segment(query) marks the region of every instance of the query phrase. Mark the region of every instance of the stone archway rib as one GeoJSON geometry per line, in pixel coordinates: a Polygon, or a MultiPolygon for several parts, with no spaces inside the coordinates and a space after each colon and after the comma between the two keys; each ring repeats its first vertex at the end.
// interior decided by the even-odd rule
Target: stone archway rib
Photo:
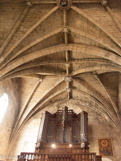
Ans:
{"type": "Polygon", "coordinates": [[[22,36],[24,37],[20,37],[22,38],[16,42],[7,53],[4,53],[4,57],[8,56],[22,41],[35,30],[38,26],[52,14],[56,11],[57,11],[58,7],[58,6],[57,6],[53,8],[46,14],[36,23],[22,36]]]}
{"type": "Polygon", "coordinates": [[[35,93],[39,87],[41,83],[41,80],[39,80],[32,91],[24,107],[22,111],[21,110],[18,116],[18,118],[13,129],[10,137],[11,137],[14,132],[16,129],[22,117],[27,109],[29,104],[33,97],[35,93]]]}
{"type": "Polygon", "coordinates": [[[51,68],[46,68],[39,66],[36,67],[24,69],[16,72],[9,73],[3,76],[5,77],[1,77],[0,81],[1,80],[8,79],[17,77],[22,76],[24,76],[32,74],[39,74],[45,76],[56,76],[54,77],[58,76],[62,76],[65,77],[63,76],[67,73],[66,72],[57,70],[58,69],[54,68],[49,69],[51,68]]]}
{"type": "MultiPolygon", "coordinates": [[[[36,67],[41,66],[45,65],[43,66],[52,65],[61,65],[65,66],[66,65],[66,61],[54,61],[50,62],[46,61],[42,62],[40,61],[36,62],[36,61],[34,62],[30,62],[22,65],[14,69],[10,72],[6,75],[8,75],[12,74],[16,72],[21,71],[25,69],[33,68],[36,67]]],[[[89,62],[92,63],[92,66],[94,62],[95,63],[97,64],[98,61],[99,66],[101,62],[102,64],[104,63],[115,68],[111,69],[115,71],[116,70],[120,71],[120,66],[108,60],[99,58],[83,58],[85,59],[81,58],[83,59],[74,60],[70,60],[69,63],[72,64],[82,64],[80,63],[84,62],[88,64],[89,62]]],[[[96,70],[98,70],[97,68],[96,70]]],[[[5,74],[4,76],[6,76],[5,74]]],[[[27,76],[29,76],[28,74],[27,76]]],[[[36,74],[35,76],[37,76],[36,74]]]]}
{"type": "Polygon", "coordinates": [[[111,111],[111,108],[109,104],[108,104],[106,100],[101,93],[101,92],[98,91],[87,82],[81,78],[79,78],[81,79],[77,78],[72,79],[79,84],[80,85],[81,85],[88,90],[94,95],[95,95],[95,99],[96,98],[101,101],[100,102],[102,105],[103,109],[107,111],[112,119],[112,117],[116,117],[115,112],[114,110],[113,112],[113,108],[111,111]]]}
{"type": "MultiPolygon", "coordinates": [[[[51,97],[51,94],[55,89],[56,88],[61,84],[64,82],[64,78],[60,78],[62,79],[58,79],[60,80],[56,82],[54,86],[50,87],[50,89],[48,89],[44,95],[42,97],[31,110],[29,113],[31,113],[36,110],[37,107],[44,102],[46,102],[46,100],[50,95],[51,97]]],[[[21,125],[22,120],[21,120],[24,115],[25,115],[25,111],[26,111],[24,108],[24,113],[22,113],[21,119],[18,120],[17,122],[18,122],[16,127],[19,127],[20,123],[21,125]]],[[[14,133],[15,131],[16,133],[17,128],[14,128],[16,129],[12,129],[14,130],[12,131],[10,139],[11,139],[14,133]]],[[[30,102],[30,101],[28,98],[29,102],[30,102]]],[[[27,117],[26,115],[25,118],[27,117]]],[[[38,86],[37,87],[38,89],[38,86]]],[[[36,91],[36,88],[35,89],[36,91]]],[[[28,107],[28,104],[27,105],[28,107]]],[[[26,109],[26,106],[25,107],[26,109]]]]}
{"type": "Polygon", "coordinates": [[[106,4],[104,6],[107,10],[112,19],[120,32],[121,32],[121,26],[117,19],[115,17],[110,7],[106,4]]]}
{"type": "Polygon", "coordinates": [[[97,22],[90,17],[83,11],[79,8],[73,5],[71,8],[85,18],[97,27],[102,31],[109,37],[110,37],[111,40],[121,48],[121,43],[113,36],[115,35],[113,35],[102,26],[97,22]]]}
{"type": "Polygon", "coordinates": [[[15,68],[21,65],[30,61],[44,56],[49,55],[53,53],[69,50],[70,51],[82,52],[85,53],[98,56],[111,61],[119,65],[121,65],[121,57],[115,54],[110,51],[105,50],[98,47],[85,45],[73,44],[67,44],[69,45],[61,44],[63,45],[58,45],[50,47],[40,50],[36,51],[37,52],[30,53],[17,59],[15,59],[12,61],[7,65],[0,71],[0,75],[3,76],[7,73],[14,69],[15,68]]]}
{"type": "Polygon", "coordinates": [[[105,70],[108,71],[106,70],[110,71],[114,71],[121,72],[121,67],[120,66],[116,66],[111,64],[96,64],[98,65],[93,65],[88,67],[88,66],[84,68],[82,68],[72,72],[72,76],[76,76],[76,75],[88,72],[95,72],[96,71],[97,72],[101,70],[105,70]]]}
{"type": "Polygon", "coordinates": [[[95,76],[99,82],[101,86],[102,86],[105,91],[107,95],[110,100],[110,102],[111,102],[115,112],[116,113],[119,120],[120,121],[121,120],[119,110],[115,103],[112,99],[109,93],[106,89],[102,82],[101,81],[98,75],[95,75],[95,76]]]}
{"type": "MultiPolygon", "coordinates": [[[[39,78],[43,76],[51,76],[55,77],[59,76],[64,77],[64,76],[66,73],[67,72],[57,70],[57,71],[52,70],[44,68],[38,68],[38,65],[35,69],[35,67],[33,68],[29,68],[20,70],[13,72],[15,71],[12,71],[2,77],[1,78],[0,80],[3,80],[13,78],[27,76],[31,76],[31,75],[35,76],[34,75],[39,78]],[[40,75],[37,75],[38,74],[40,75]]],[[[71,75],[74,76],[78,75],[77,76],[79,75],[77,74],[81,74],[89,72],[96,72],[98,73],[101,69],[101,71],[112,72],[112,71],[119,72],[121,73],[121,67],[115,66],[116,65],[106,64],[99,64],[97,65],[92,65],[92,68],[91,66],[82,68],[76,71],[73,71],[71,75]]]]}
{"type": "Polygon", "coordinates": [[[72,87],[73,90],[80,93],[84,93],[82,94],[84,95],[88,98],[90,99],[90,98],[96,102],[100,107],[100,109],[96,109],[98,108],[95,109],[101,112],[99,113],[102,113],[105,117],[109,123],[110,123],[114,126],[116,127],[116,125],[114,119],[110,117],[110,114],[103,108],[102,107],[102,102],[100,105],[100,101],[99,101],[90,95],[86,93],[85,92],[80,90],[75,87],[72,87]]]}
{"type": "Polygon", "coordinates": [[[49,33],[48,33],[41,37],[32,42],[31,43],[20,50],[17,52],[13,54],[15,55],[10,54],[7,56],[6,57],[0,65],[0,68],[4,67],[6,64],[15,58],[19,55],[32,47],[36,45],[42,41],[55,35],[61,32],[62,31],[62,27],[58,28],[56,30],[52,31],[49,33]]]}
{"type": "Polygon", "coordinates": [[[16,134],[17,135],[19,132],[28,121],[37,113],[44,108],[45,108],[45,105],[54,98],[66,92],[66,90],[64,89],[60,91],[55,93],[50,97],[42,103],[40,104],[38,104],[34,107],[36,107],[36,110],[33,111],[33,110],[29,112],[29,113],[25,118],[18,128],[15,132],[15,134],[14,132],[10,139],[10,143],[16,134]]]}
{"type": "MultiPolygon", "coordinates": [[[[0,56],[3,54],[5,50],[11,39],[16,32],[20,26],[23,20],[27,14],[30,9],[31,8],[27,6],[17,21],[13,27],[11,31],[3,44],[0,49],[0,56]]],[[[1,58],[0,60],[1,62],[1,58]]]]}
{"type": "Polygon", "coordinates": [[[121,49],[118,48],[120,47],[117,47],[112,41],[111,43],[106,40],[108,39],[104,40],[106,39],[101,39],[99,36],[97,37],[98,36],[93,33],[85,32],[86,31],[81,31],[78,29],[73,27],[69,27],[70,31],[77,34],[78,35],[86,37],[91,40],[95,41],[95,42],[100,44],[108,49],[113,51],[117,53],[119,55],[121,55],[121,49]]]}

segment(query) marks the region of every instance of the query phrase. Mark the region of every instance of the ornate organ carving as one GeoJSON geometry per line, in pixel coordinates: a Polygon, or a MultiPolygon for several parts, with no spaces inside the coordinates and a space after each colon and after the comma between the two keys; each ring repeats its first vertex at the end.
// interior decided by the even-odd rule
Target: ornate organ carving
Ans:
{"type": "Polygon", "coordinates": [[[52,144],[53,143],[55,143],[60,147],[65,144],[66,145],[72,144],[76,146],[76,145],[80,146],[80,148],[84,149],[88,149],[88,113],[87,113],[84,111],[78,114],[77,114],[72,110],[68,110],[68,109],[66,106],[64,110],[58,110],[56,113],[52,114],[48,112],[46,112],[43,115],[39,132],[36,147],[36,149],[43,147],[48,145],[48,146],[52,144]]]}

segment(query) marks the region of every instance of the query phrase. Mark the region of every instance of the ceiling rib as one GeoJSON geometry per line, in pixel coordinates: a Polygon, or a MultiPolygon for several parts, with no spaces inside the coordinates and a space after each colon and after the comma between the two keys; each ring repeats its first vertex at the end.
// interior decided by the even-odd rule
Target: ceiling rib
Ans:
{"type": "Polygon", "coordinates": [[[0,78],[0,80],[3,79],[8,79],[18,77],[27,75],[32,74],[37,74],[46,75],[49,76],[47,75],[52,76],[56,76],[54,77],[59,76],[63,76],[66,74],[64,73],[66,72],[62,71],[57,70],[59,71],[55,70],[54,72],[53,68],[49,69],[51,68],[44,68],[37,66],[38,67],[25,69],[9,74],[9,73],[5,75],[5,76],[0,78]]]}
{"type": "MultiPolygon", "coordinates": [[[[28,5],[30,3],[31,3],[35,5],[44,4],[57,4],[57,1],[55,0],[49,0],[51,1],[47,0],[27,0],[28,5]]],[[[73,4],[77,4],[88,3],[94,3],[92,4],[96,3],[100,3],[103,1],[101,0],[73,0],[73,4]]]]}
{"type": "Polygon", "coordinates": [[[97,72],[101,70],[112,71],[112,70],[116,71],[121,72],[121,67],[114,66],[111,64],[96,64],[98,65],[93,65],[88,67],[88,65],[85,69],[85,67],[72,72],[72,76],[76,76],[76,75],[88,72],[98,71],[97,72]]]}
{"type": "Polygon", "coordinates": [[[82,4],[83,3],[93,3],[91,4],[97,3],[101,3],[103,1],[101,0],[73,0],[73,3],[76,3],[74,4],[78,3],[82,4]]]}
{"type": "MultiPolygon", "coordinates": [[[[106,120],[112,125],[116,127],[115,121],[114,121],[112,117],[109,116],[109,112],[108,114],[107,111],[106,112],[104,108],[102,108],[102,103],[99,103],[101,102],[97,100],[93,97],[87,93],[76,88],[77,87],[72,87],[74,91],[76,91],[83,94],[84,95],[90,99],[90,98],[96,102],[100,107],[100,109],[96,108],[95,110],[97,111],[101,111],[99,112],[102,113],[105,117],[106,120]],[[111,122],[110,123],[110,121],[111,121],[111,122]]],[[[95,108],[93,106],[90,107],[95,108]]]]}
{"type": "Polygon", "coordinates": [[[79,14],[85,18],[89,21],[94,25],[100,29],[102,31],[109,37],[110,37],[110,38],[117,46],[121,48],[121,46],[120,42],[116,39],[114,35],[111,35],[113,34],[108,31],[102,26],[100,25],[102,24],[100,24],[87,15],[86,13],[77,7],[75,6],[71,6],[72,9],[79,14]]]}
{"type": "Polygon", "coordinates": [[[41,66],[54,65],[61,65],[66,66],[66,62],[62,61],[58,61],[52,62],[49,61],[45,62],[37,61],[39,62],[35,61],[36,62],[30,62],[22,65],[16,68],[7,74],[11,74],[22,70],[36,67],[41,66]]]}
{"type": "Polygon", "coordinates": [[[11,63],[4,67],[0,72],[1,77],[15,68],[23,64],[35,59],[39,58],[43,56],[50,55],[50,54],[58,52],[67,50],[71,51],[75,51],[78,52],[83,51],[85,53],[98,56],[112,61],[119,65],[121,65],[121,60],[119,56],[115,54],[110,51],[107,51],[98,47],[94,46],[87,45],[71,44],[67,44],[69,45],[61,44],[63,45],[58,45],[50,47],[40,50],[37,51],[23,56],[16,60],[11,62],[11,63]]]}
{"type": "Polygon", "coordinates": [[[21,43],[28,35],[29,35],[44,21],[51,15],[56,11],[57,11],[58,7],[59,6],[57,6],[53,8],[46,14],[41,18],[40,19],[37,23],[32,26],[23,36],[23,37],[14,44],[8,52],[3,55],[6,57],[21,43]]]}
{"type": "Polygon", "coordinates": [[[34,78],[43,79],[43,77],[41,75],[37,74],[30,74],[26,75],[16,76],[17,79],[17,77],[20,78],[28,78],[26,77],[30,78],[34,78]]]}
{"type": "Polygon", "coordinates": [[[113,42],[111,43],[104,39],[103,38],[103,42],[101,38],[100,40],[100,35],[98,38],[97,35],[93,34],[95,33],[90,33],[85,31],[81,31],[78,29],[74,27],[69,27],[69,28],[72,33],[76,33],[77,35],[86,37],[87,38],[96,42],[97,43],[98,43],[107,48],[110,50],[114,51],[115,52],[119,55],[121,55],[121,49],[120,51],[119,47],[115,46],[115,44],[113,42]]]}
{"type": "Polygon", "coordinates": [[[33,0],[35,1],[31,0],[27,0],[27,4],[30,3],[34,4],[33,5],[46,4],[56,4],[57,3],[56,0],[50,0],[52,1],[48,0],[42,0],[44,1],[40,0],[33,0]]]}
{"type": "MultiPolygon", "coordinates": [[[[68,62],[71,64],[77,63],[75,64],[82,64],[80,63],[85,62],[89,63],[88,62],[92,63],[92,66],[88,65],[90,66],[85,68],[82,67],[82,68],[72,72],[71,75],[75,76],[79,74],[90,72],[96,71],[98,74],[98,71],[103,70],[107,72],[107,71],[111,72],[109,71],[114,71],[121,72],[121,67],[117,65],[102,59],[102,61],[99,59],[84,59],[80,60],[77,60],[79,61],[75,60],[68,62]],[[95,62],[96,64],[98,60],[98,64],[96,66],[95,62]]],[[[6,79],[16,77],[26,77],[24,76],[31,77],[42,78],[42,75],[36,74],[34,73],[38,73],[35,69],[34,71],[33,69],[36,67],[46,65],[46,66],[49,65],[62,65],[66,66],[66,62],[41,62],[35,63],[31,62],[33,63],[26,64],[18,67],[13,70],[5,75],[3,76],[5,77],[1,77],[1,79],[5,79],[6,77],[6,79]],[[33,70],[33,71],[33,74],[32,71],[30,71],[33,70]]],[[[52,71],[51,73],[47,72],[45,74],[48,75],[52,75],[52,71]]],[[[64,75],[64,73],[62,74],[62,72],[60,74],[61,74],[60,76],[65,76],[64,75]]],[[[40,68],[39,70],[41,73],[42,69],[40,68]]],[[[58,76],[60,75],[56,75],[57,76],[58,76]]],[[[44,74],[44,70],[43,73],[44,74]]],[[[60,73],[58,73],[56,73],[58,74],[60,73]]],[[[54,77],[54,74],[53,75],[54,77]]]]}
{"type": "Polygon", "coordinates": [[[22,53],[34,46],[41,42],[42,41],[55,35],[61,32],[62,31],[62,27],[59,28],[58,28],[55,30],[51,31],[51,32],[44,35],[32,42],[31,43],[20,50],[17,52],[13,54],[15,55],[12,54],[8,55],[2,63],[0,65],[2,66],[0,68],[4,67],[4,66],[12,60],[14,59],[22,53]]]}
{"type": "MultiPolygon", "coordinates": [[[[119,23],[115,17],[110,7],[107,5],[107,3],[104,4],[103,6],[105,7],[120,32],[121,32],[121,27],[119,23]]],[[[107,2],[107,1],[106,1],[107,2]]]]}
{"type": "Polygon", "coordinates": [[[107,64],[114,65],[117,67],[121,67],[120,66],[106,59],[100,58],[93,58],[87,57],[89,58],[83,58],[71,60],[70,63],[73,63],[71,64],[78,63],[76,64],[80,63],[79,64],[83,62],[89,62],[87,61],[92,62],[105,63],[107,64]]]}
{"type": "Polygon", "coordinates": [[[119,111],[117,107],[111,98],[110,94],[108,92],[103,84],[98,76],[99,75],[95,75],[95,76],[99,82],[101,86],[102,86],[106,93],[112,105],[117,116],[120,122],[121,119],[119,113],[119,111]]]}
{"type": "MultiPolygon", "coordinates": [[[[34,111],[37,111],[35,110],[39,107],[37,106],[41,106],[41,103],[43,105],[46,101],[47,98],[51,96],[52,91],[62,83],[64,82],[64,79],[63,79],[59,80],[59,81],[55,83],[53,87],[50,88],[52,89],[48,89],[48,90],[36,104],[29,112],[25,118],[26,119],[23,119],[26,120],[28,116],[32,115],[34,111]]],[[[18,130],[19,129],[19,125],[18,127],[14,132],[12,137],[10,138],[12,139],[18,130]]],[[[20,120],[21,122],[21,118],[19,121],[20,127],[21,125],[22,124],[23,124],[24,121],[22,122],[21,124],[20,120]]],[[[53,96],[55,94],[53,91],[53,96]]]]}
{"type": "MultiPolygon", "coordinates": [[[[96,63],[98,62],[98,66],[97,65],[95,69],[93,66],[91,66],[93,67],[89,67],[93,69],[90,70],[96,70],[103,69],[103,65],[102,67],[98,67],[99,66],[104,64],[104,67],[107,69],[108,66],[105,65],[108,65],[113,68],[110,69],[115,68],[112,70],[116,70],[120,72],[121,71],[121,67],[118,65],[105,59],[97,58],[83,58],[85,59],[80,59],[76,60],[76,59],[71,61],[70,59],[69,63],[72,64],[76,64],[74,63],[79,64],[80,64],[84,62],[87,63],[85,62],[89,63],[88,62],[92,63],[92,64],[93,65],[93,63],[96,63]]],[[[66,66],[66,62],[64,61],[54,61],[48,62],[50,61],[43,61],[45,62],[41,61],[37,61],[33,62],[30,62],[22,65],[16,68],[7,74],[9,74],[9,75],[18,71],[22,71],[21,70],[35,67],[49,65],[61,65],[66,66]]],[[[82,70],[81,74],[83,72],[83,68],[82,70]]],[[[88,70],[85,70],[86,73],[88,70]]]]}
{"type": "Polygon", "coordinates": [[[114,22],[121,33],[121,27],[119,23],[114,16],[111,9],[107,6],[106,7],[106,8],[108,12],[112,18],[114,22]]]}
{"type": "Polygon", "coordinates": [[[17,128],[12,137],[10,141],[12,141],[13,137],[17,135],[23,127],[35,114],[39,112],[43,109],[45,108],[45,104],[50,101],[54,98],[62,94],[63,93],[67,92],[66,91],[65,89],[61,90],[59,92],[53,93],[53,95],[47,99],[44,100],[43,103],[35,105],[34,109],[36,106],[36,110],[35,108],[33,112],[33,108],[25,118],[18,128],[17,128]]]}
{"type": "MultiPolygon", "coordinates": [[[[65,9],[63,12],[64,29],[63,28],[64,32],[64,35],[65,45],[68,45],[68,29],[67,16],[67,12],[65,9]]],[[[66,76],[69,76],[70,72],[69,56],[69,51],[67,50],[65,51],[66,57],[66,76]]],[[[67,85],[68,99],[71,99],[72,98],[71,87],[71,82],[67,81],[67,85]]]]}
{"type": "Polygon", "coordinates": [[[101,101],[101,103],[103,107],[104,111],[106,110],[110,117],[113,118],[114,116],[114,114],[112,110],[111,112],[110,106],[105,99],[102,94],[98,91],[92,86],[87,82],[84,80],[80,78],[81,79],[74,78],[74,81],[78,83],[80,85],[81,85],[89,91],[94,95],[95,95],[95,98],[101,101]]]}
{"type": "Polygon", "coordinates": [[[28,106],[31,101],[33,97],[40,85],[42,81],[41,79],[40,79],[35,86],[30,95],[28,98],[28,99],[24,107],[23,106],[23,111],[20,111],[19,115],[13,130],[12,131],[10,138],[10,140],[12,136],[15,131],[16,131],[17,127],[18,126],[20,121],[28,107],[28,106]]]}
{"type": "MultiPolygon", "coordinates": [[[[14,70],[8,73],[2,77],[1,76],[0,81],[3,80],[12,78],[21,77],[33,77],[31,76],[38,78],[42,78],[48,76],[49,76],[58,77],[56,76],[64,77],[66,73],[61,71],[55,72],[54,73],[54,69],[49,72],[48,69],[44,68],[46,69],[39,67],[41,68],[35,69],[35,67],[42,66],[38,64],[39,65],[34,66],[30,68],[25,68],[18,70],[14,70]]],[[[104,70],[103,73],[106,71],[107,72],[116,71],[121,73],[121,67],[115,66],[117,65],[109,64],[105,63],[107,64],[100,64],[94,65],[94,64],[91,66],[84,68],[86,67],[82,67],[82,68],[72,72],[70,75],[73,75],[73,76],[78,77],[78,73],[79,74],[87,73],[95,71],[98,73],[100,70],[104,70]]],[[[69,83],[72,81],[66,81],[69,83]]],[[[70,80],[72,78],[69,76],[70,80]]],[[[66,64],[65,65],[66,67],[66,64]]]]}
{"type": "Polygon", "coordinates": [[[60,95],[61,95],[67,91],[64,89],[60,90],[59,91],[54,93],[49,97],[47,97],[49,98],[44,101],[43,102],[43,103],[37,105],[39,106],[36,106],[36,110],[32,111],[30,111],[30,112],[26,117],[22,123],[21,125],[26,123],[30,118],[31,120],[31,116],[32,117],[37,113],[41,111],[43,109],[44,109],[46,104],[51,101],[56,97],[60,95]]]}
{"type": "Polygon", "coordinates": [[[21,23],[22,23],[30,8],[30,7],[27,6],[17,21],[10,32],[8,36],[3,44],[0,49],[0,58],[1,56],[0,61],[1,63],[4,59],[4,55],[6,54],[2,55],[9,43],[16,32],[21,25],[21,23]]]}

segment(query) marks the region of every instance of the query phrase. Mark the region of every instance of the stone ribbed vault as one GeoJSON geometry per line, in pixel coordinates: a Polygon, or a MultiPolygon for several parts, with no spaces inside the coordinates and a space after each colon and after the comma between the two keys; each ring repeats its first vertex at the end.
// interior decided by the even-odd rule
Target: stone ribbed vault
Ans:
{"type": "Polygon", "coordinates": [[[121,114],[121,73],[121,14],[120,1],[110,0],[108,2],[100,0],[73,0],[68,9],[66,10],[58,6],[56,0],[28,0],[27,2],[21,1],[19,2],[24,4],[23,11],[18,19],[9,32],[6,32],[6,36],[1,40],[0,57],[0,82],[2,83],[7,80],[14,81],[18,88],[19,100],[19,109],[11,131],[10,142],[14,140],[15,137],[27,123],[30,120],[37,114],[49,105],[55,102],[57,107],[62,103],[72,100],[81,100],[80,105],[91,108],[108,121],[108,123],[117,128],[120,128],[121,114]]]}

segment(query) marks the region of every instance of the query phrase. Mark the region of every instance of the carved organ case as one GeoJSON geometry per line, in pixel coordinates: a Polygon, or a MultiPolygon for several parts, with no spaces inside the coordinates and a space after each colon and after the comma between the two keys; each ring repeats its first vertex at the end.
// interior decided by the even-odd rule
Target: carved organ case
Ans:
{"type": "Polygon", "coordinates": [[[42,149],[51,147],[52,144],[56,144],[56,148],[68,148],[72,146],[76,148],[88,150],[89,149],[88,138],[88,113],[87,113],[84,111],[78,114],[77,114],[72,110],[68,110],[68,107],[66,107],[62,110],[58,110],[56,113],[52,114],[48,112],[45,112],[43,115],[41,122],[37,140],[36,147],[35,151],[38,152],[42,149]]]}

